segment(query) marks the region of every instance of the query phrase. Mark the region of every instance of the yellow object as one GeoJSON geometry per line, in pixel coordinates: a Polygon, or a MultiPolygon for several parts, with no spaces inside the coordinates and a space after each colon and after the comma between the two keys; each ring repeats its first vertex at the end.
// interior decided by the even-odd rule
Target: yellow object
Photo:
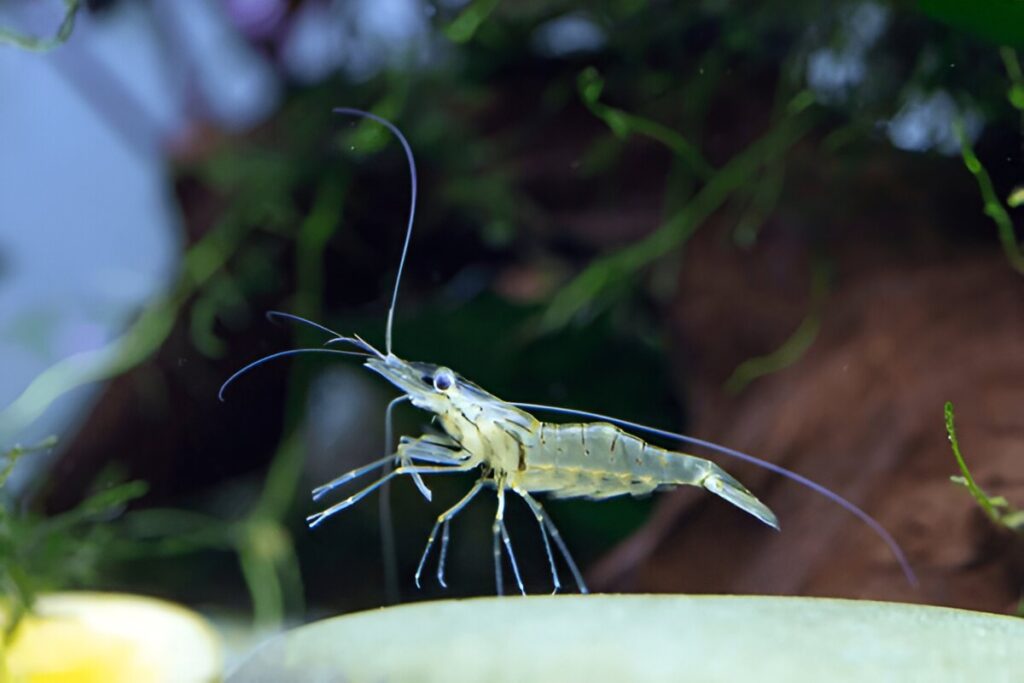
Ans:
{"type": "Polygon", "coordinates": [[[1016,186],[1011,192],[1007,200],[1008,205],[1012,208],[1015,208],[1024,204],[1024,186],[1016,186]]]}
{"type": "Polygon", "coordinates": [[[220,643],[216,634],[200,616],[176,604],[142,596],[83,592],[70,592],[41,596],[35,606],[34,613],[23,620],[13,637],[5,657],[6,671],[4,683],[210,683],[221,679],[220,643]]]}

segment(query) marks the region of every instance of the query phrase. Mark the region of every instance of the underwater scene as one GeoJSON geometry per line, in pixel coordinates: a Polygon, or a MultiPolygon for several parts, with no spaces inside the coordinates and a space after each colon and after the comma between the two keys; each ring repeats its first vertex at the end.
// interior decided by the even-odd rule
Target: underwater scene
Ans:
{"type": "Polygon", "coordinates": [[[1024,4],[1006,0],[800,0],[748,3],[725,0],[4,0],[0,11],[0,683],[287,681],[1024,681],[1024,226],[1024,4]]]}

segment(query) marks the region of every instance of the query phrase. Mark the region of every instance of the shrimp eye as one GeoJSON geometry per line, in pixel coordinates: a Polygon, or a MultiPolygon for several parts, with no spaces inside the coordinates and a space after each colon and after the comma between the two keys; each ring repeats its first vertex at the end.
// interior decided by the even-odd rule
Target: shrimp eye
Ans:
{"type": "Polygon", "coordinates": [[[454,383],[454,378],[451,372],[443,369],[436,373],[433,379],[433,385],[436,390],[443,392],[449,390],[454,383]]]}

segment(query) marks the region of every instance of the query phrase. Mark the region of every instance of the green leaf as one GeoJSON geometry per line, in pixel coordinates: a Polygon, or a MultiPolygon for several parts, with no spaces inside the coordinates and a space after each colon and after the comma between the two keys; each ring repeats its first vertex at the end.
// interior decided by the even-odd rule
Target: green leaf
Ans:
{"type": "Polygon", "coordinates": [[[1018,186],[1011,192],[1007,199],[1007,205],[1013,208],[1019,207],[1020,205],[1024,204],[1024,187],[1018,186]]]}
{"type": "Polygon", "coordinates": [[[932,18],[957,28],[974,34],[996,45],[1024,46],[1024,3],[1019,0],[921,0],[919,6],[921,11],[932,18]]]}
{"type": "Polygon", "coordinates": [[[1008,99],[1014,107],[1020,110],[1024,110],[1024,89],[1020,86],[1014,85],[1010,90],[1008,94],[1008,99]]]}
{"type": "Polygon", "coordinates": [[[458,15],[444,30],[445,35],[455,43],[465,43],[471,40],[483,23],[498,6],[500,0],[475,0],[458,15]]]}
{"type": "Polygon", "coordinates": [[[75,510],[84,515],[94,515],[107,513],[111,510],[143,496],[148,491],[148,483],[141,481],[132,481],[110,487],[91,496],[81,503],[75,510]]]}

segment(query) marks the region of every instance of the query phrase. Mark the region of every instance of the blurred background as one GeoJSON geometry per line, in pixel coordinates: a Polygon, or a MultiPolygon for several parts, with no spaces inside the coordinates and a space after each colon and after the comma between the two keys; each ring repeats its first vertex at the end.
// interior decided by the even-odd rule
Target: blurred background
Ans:
{"type": "MultiPolygon", "coordinates": [[[[7,450],[1,577],[8,596],[66,587],[129,590],[161,596],[268,627],[394,602],[493,593],[489,499],[481,497],[454,523],[446,592],[430,579],[417,591],[411,579],[435,515],[473,479],[435,481],[430,505],[404,480],[392,491],[395,561],[388,561],[375,498],[309,531],[310,488],[383,453],[383,410],[395,391],[352,361],[310,356],[270,363],[240,379],[219,403],[218,386],[238,368],[268,353],[326,341],[315,329],[269,323],[266,310],[289,311],[381,344],[409,203],[409,177],[400,145],[378,124],[331,115],[332,106],[362,107],[396,122],[412,143],[420,174],[420,202],[395,321],[395,351],[404,358],[446,364],[502,398],[592,410],[717,441],[794,469],[850,498],[879,519],[905,549],[922,583],[910,587],[886,546],[862,522],[803,487],[742,463],[715,457],[779,513],[780,535],[698,490],[680,490],[640,500],[551,502],[548,507],[595,591],[768,593],[893,599],[1016,613],[1024,584],[1023,522],[1013,503],[1024,504],[1024,263],[1014,228],[1022,202],[1024,8],[1010,1],[974,11],[957,2],[739,2],[419,0],[7,0],[0,7],[0,447],[7,450]],[[946,401],[955,402],[961,449],[980,489],[961,486],[943,415],[946,401]]],[[[513,504],[509,524],[530,591],[551,590],[543,548],[528,511],[513,504]]],[[[427,430],[429,417],[406,405],[395,413],[399,435],[427,430]]]]}

